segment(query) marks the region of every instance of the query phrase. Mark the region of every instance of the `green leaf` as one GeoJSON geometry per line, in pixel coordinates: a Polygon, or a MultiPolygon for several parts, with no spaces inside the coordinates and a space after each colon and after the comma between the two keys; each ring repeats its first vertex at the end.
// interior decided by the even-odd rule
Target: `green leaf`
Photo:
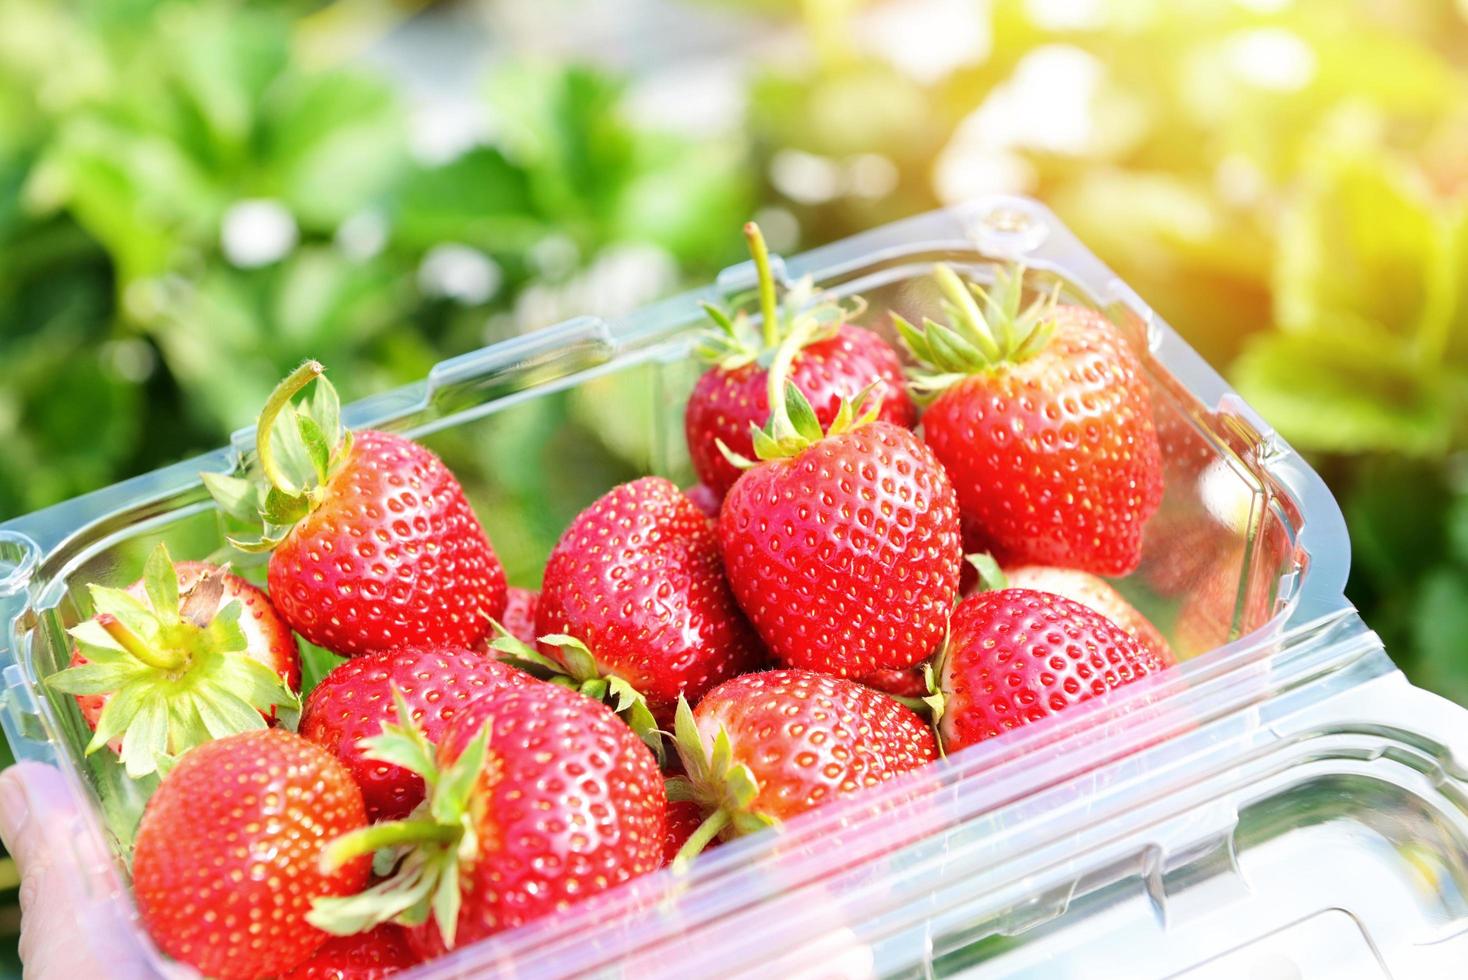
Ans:
{"type": "Polygon", "coordinates": [[[99,664],[91,662],[67,668],[47,678],[47,684],[55,690],[65,693],[82,696],[105,694],[115,691],[140,674],[150,669],[134,660],[130,663],[99,664]]]}
{"type": "Polygon", "coordinates": [[[541,642],[556,648],[562,665],[572,679],[581,682],[596,679],[602,677],[602,671],[593,654],[584,642],[575,637],[564,634],[550,634],[539,638],[541,642]]]}
{"type": "Polygon", "coordinates": [[[785,390],[786,409],[792,426],[795,432],[808,443],[818,442],[825,435],[815,411],[806,397],[794,383],[787,383],[785,390]]]}
{"type": "Polygon", "coordinates": [[[129,776],[135,779],[145,776],[157,770],[159,760],[168,754],[169,740],[168,709],[166,699],[156,694],[142,699],[136,714],[122,736],[122,746],[121,759],[129,776]]]}
{"type": "Polygon", "coordinates": [[[155,614],[137,598],[123,590],[91,584],[89,590],[98,613],[112,616],[133,635],[145,643],[155,643],[158,636],[159,622],[155,614]]]}
{"type": "Polygon", "coordinates": [[[212,689],[194,698],[195,706],[203,726],[214,739],[266,727],[266,722],[257,708],[247,701],[231,692],[212,689]]]}
{"type": "Polygon", "coordinates": [[[340,408],[340,398],[334,385],[323,376],[314,383],[310,400],[309,414],[327,443],[329,456],[331,451],[335,450],[343,435],[340,408]]]}
{"type": "Polygon", "coordinates": [[[267,523],[280,527],[288,527],[305,517],[309,510],[309,501],[303,496],[290,495],[272,486],[267,493],[262,513],[267,523]]]}
{"type": "Polygon", "coordinates": [[[470,797],[492,757],[489,752],[489,743],[492,736],[493,719],[486,719],[474,737],[454,762],[442,774],[430,798],[430,812],[440,824],[457,825],[468,810],[470,797]]]}
{"type": "Polygon", "coordinates": [[[1231,373],[1242,395],[1297,448],[1309,451],[1356,452],[1379,450],[1419,456],[1442,454],[1451,445],[1456,411],[1452,383],[1441,365],[1414,364],[1396,338],[1363,324],[1341,322],[1316,332],[1261,334],[1251,339],[1231,373]]]}
{"type": "Polygon", "coordinates": [[[978,574],[981,589],[987,591],[998,590],[1008,588],[1008,582],[1007,577],[997,561],[989,553],[975,553],[965,555],[965,560],[974,567],[978,574]]]}
{"type": "Polygon", "coordinates": [[[145,564],[143,578],[146,592],[153,610],[160,619],[171,622],[177,620],[179,611],[179,584],[177,574],[165,544],[161,543],[151,553],[145,564]]]}
{"type": "Polygon", "coordinates": [[[328,479],[332,448],[325,435],[315,421],[305,414],[298,414],[297,420],[306,455],[315,474],[317,486],[324,485],[328,479]]]}

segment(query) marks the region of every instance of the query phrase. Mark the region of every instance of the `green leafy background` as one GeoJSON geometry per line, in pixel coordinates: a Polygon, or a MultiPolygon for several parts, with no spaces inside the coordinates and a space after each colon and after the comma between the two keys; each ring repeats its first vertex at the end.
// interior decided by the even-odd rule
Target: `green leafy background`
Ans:
{"type": "MultiPolygon", "coordinates": [[[[1130,0],[1089,3],[810,0],[798,5],[660,1],[631,4],[622,38],[662,37],[663,51],[629,58],[598,39],[564,40],[596,5],[306,3],[0,0],[0,511],[12,517],[218,445],[250,417],[276,378],[307,354],[324,360],[348,400],[421,377],[435,361],[588,309],[636,305],[740,259],[739,222],[758,212],[781,251],[806,247],[989,189],[1037,194],[1208,357],[1326,476],[1347,514],[1355,550],[1349,594],[1415,681],[1468,704],[1468,468],[1463,457],[1468,360],[1468,6],[1461,2],[1130,0]],[[423,102],[374,52],[433,22],[477,26],[487,52],[472,84],[454,92],[492,123],[455,152],[425,153],[414,142],[423,102]],[[222,246],[222,229],[240,202],[254,199],[288,215],[295,241],[269,262],[243,263],[222,246]],[[718,67],[734,111],[719,119],[706,88],[679,85],[675,72],[718,67]],[[471,262],[468,287],[428,275],[445,249],[471,262]],[[676,118],[646,110],[647,90],[660,74],[676,118]],[[651,29],[675,19],[705,44],[651,29]],[[524,30],[526,16],[539,9],[554,31],[524,30]]],[[[526,412],[492,450],[508,459],[574,437],[586,464],[620,475],[627,417],[570,406],[526,412]]],[[[554,467],[521,467],[506,483],[528,529],[575,503],[554,467]]],[[[0,910],[0,933],[16,931],[14,904],[0,910]]]]}

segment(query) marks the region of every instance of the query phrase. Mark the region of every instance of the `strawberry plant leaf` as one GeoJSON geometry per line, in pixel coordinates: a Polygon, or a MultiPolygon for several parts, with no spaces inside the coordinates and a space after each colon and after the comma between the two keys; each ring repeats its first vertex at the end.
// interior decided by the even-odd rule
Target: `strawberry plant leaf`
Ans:
{"type": "Polygon", "coordinates": [[[156,771],[158,767],[158,760],[168,754],[168,712],[166,699],[156,693],[142,699],[136,714],[122,736],[122,746],[121,759],[129,776],[136,779],[156,771]]]}
{"type": "Polygon", "coordinates": [[[312,418],[305,414],[298,414],[296,418],[306,457],[309,461],[318,486],[326,483],[329,475],[332,448],[322,430],[312,418]]]}
{"type": "Polygon", "coordinates": [[[137,598],[124,590],[95,585],[90,585],[89,590],[98,613],[111,616],[130,633],[145,643],[156,642],[159,625],[157,616],[137,598]]]}
{"type": "Polygon", "coordinates": [[[257,522],[261,504],[258,485],[250,480],[223,474],[204,472],[199,477],[221,511],[230,517],[243,522],[257,522]]]}
{"type": "Polygon", "coordinates": [[[47,678],[47,684],[58,692],[86,696],[110,693],[125,684],[146,667],[129,660],[125,663],[101,663],[91,662],[67,668],[47,678]]]}
{"type": "Polygon", "coordinates": [[[158,617],[166,621],[177,620],[179,613],[179,586],[177,574],[165,545],[161,542],[150,554],[144,566],[143,581],[152,608],[158,617]]]}

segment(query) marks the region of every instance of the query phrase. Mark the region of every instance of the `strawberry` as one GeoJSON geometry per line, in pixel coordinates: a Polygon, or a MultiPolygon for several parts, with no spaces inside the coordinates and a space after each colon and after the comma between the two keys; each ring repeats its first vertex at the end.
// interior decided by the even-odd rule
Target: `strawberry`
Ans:
{"type": "Polygon", "coordinates": [[[489,618],[503,615],[506,587],[504,571],[456,479],[432,452],[403,436],[369,430],[353,434],[342,428],[338,398],[318,363],[309,360],[284,380],[268,401],[257,426],[257,481],[204,473],[205,484],[228,516],[265,523],[258,540],[230,539],[242,551],[271,551],[268,576],[271,597],[288,624],[311,642],[347,656],[429,642],[471,647],[489,632],[489,618]],[[314,380],[316,387],[309,408],[292,406],[291,398],[314,380]]]}
{"type": "Polygon", "coordinates": [[[735,453],[747,456],[753,452],[750,429],[763,423],[770,413],[766,366],[779,345],[794,333],[803,334],[788,377],[807,397],[823,427],[834,422],[842,397],[884,381],[878,418],[909,429],[916,422],[915,408],[904,388],[901,362],[895,349],[876,334],[846,322],[861,310],[848,311],[830,302],[814,304],[809,281],[799,284],[787,297],[783,314],[777,305],[776,286],[765,244],[757,226],[750,222],[744,229],[757,270],[762,332],[756,335],[744,311],[731,316],[708,305],[704,307],[717,326],[699,350],[714,366],[699,379],[685,409],[685,432],[694,469],[716,500],[723,496],[740,474],[717,448],[720,441],[735,453]]]}
{"type": "Polygon", "coordinates": [[[846,798],[934,760],[938,751],[932,731],[917,714],[888,697],[849,680],[801,670],[778,670],[744,675],[716,687],[693,709],[680,701],[676,721],[676,745],[687,775],[668,780],[669,799],[696,801],[707,819],[686,843],[679,857],[692,856],[717,835],[729,837],[752,833],[832,801],[846,798]]]}
{"type": "Polygon", "coordinates": [[[382,847],[397,868],[392,876],[357,897],[318,902],[310,921],[343,935],[394,919],[409,927],[409,942],[424,959],[552,913],[662,866],[666,796],[653,754],[606,707],[556,684],[533,684],[474,701],[463,710],[435,749],[413,723],[408,705],[397,695],[398,721],[369,742],[369,751],[384,761],[409,762],[433,789],[426,805],[405,821],[377,824],[336,840],[325,859],[331,867],[382,847]]]}
{"type": "Polygon", "coordinates": [[[915,666],[901,669],[889,669],[879,670],[859,678],[860,684],[905,700],[921,699],[930,694],[924,663],[915,666]]]}
{"type": "Polygon", "coordinates": [[[401,926],[385,924],[363,933],[330,938],[305,962],[283,976],[282,980],[378,980],[417,964],[419,960],[409,946],[401,926]]]}
{"type": "Polygon", "coordinates": [[[726,572],[734,594],[772,654],[786,665],[849,677],[908,667],[927,657],[939,645],[958,586],[961,554],[958,514],[952,484],[932,453],[908,429],[874,419],[874,408],[854,420],[850,401],[825,432],[799,389],[784,380],[798,336],[787,338],[769,372],[775,409],[766,428],[752,435],[759,464],[744,460],[745,471],[725,498],[718,525],[726,572]]]}
{"type": "Polygon", "coordinates": [[[168,955],[220,980],[245,980],[287,972],[306,960],[329,937],[305,921],[313,898],[353,895],[367,883],[370,869],[366,857],[353,858],[327,870],[319,863],[323,848],[331,839],[366,826],[362,795],[343,766],[321,747],[281,729],[269,729],[232,735],[190,750],[164,779],[146,807],[135,842],[133,882],[142,922],[159,947],[168,955]]]}
{"type": "Polygon", "coordinates": [[[1007,587],[1028,589],[1060,595],[1098,612],[1127,632],[1162,666],[1173,666],[1177,661],[1160,631],[1114,588],[1101,578],[1082,571],[1043,566],[1029,565],[1004,570],[1007,587]]]}
{"type": "MultiPolygon", "coordinates": [[[[681,800],[676,802],[669,802],[667,808],[663,852],[664,862],[670,864],[675,860],[692,835],[697,832],[705,819],[700,805],[692,800],[681,800]]],[[[704,850],[716,845],[711,842],[704,850]]]]}
{"type": "Polygon", "coordinates": [[[161,543],[146,561],[143,578],[123,590],[92,585],[89,590],[98,614],[69,630],[75,641],[70,667],[47,679],[53,689],[74,695],[93,736],[86,750],[89,755],[106,744],[119,754],[129,776],[139,778],[164,769],[187,750],[215,738],[266,726],[275,721],[277,705],[296,706],[300,674],[299,652],[295,638],[260,590],[218,566],[190,561],[175,566],[161,543]]]}
{"type": "Polygon", "coordinates": [[[710,518],[717,519],[722,503],[722,493],[717,493],[707,485],[699,483],[687,488],[683,491],[695,504],[702,511],[710,518]]]}
{"type": "Polygon", "coordinates": [[[951,617],[949,641],[936,670],[942,700],[936,722],[946,751],[951,752],[1049,716],[1164,668],[1165,664],[1113,622],[1091,608],[1058,595],[1019,587],[974,593],[958,604],[951,617]]]}
{"type": "Polygon", "coordinates": [[[963,516],[980,535],[969,547],[992,552],[1002,564],[1059,565],[1106,575],[1129,574],[1139,563],[1144,525],[1159,505],[1164,484],[1148,389],[1139,360],[1112,323],[1094,310],[1040,299],[1021,312],[1023,269],[999,274],[991,293],[964,283],[945,265],[935,269],[952,323],[948,327],[927,319],[922,330],[893,314],[900,336],[922,368],[914,374],[913,388],[927,405],[922,424],[924,439],[952,476],[963,516]]]}
{"type": "MultiPolygon", "coordinates": [[[[696,700],[718,683],[761,664],[763,657],[759,642],[744,619],[724,577],[714,525],[671,481],[649,476],[611,489],[575,518],[553,550],[546,565],[536,619],[542,649],[555,673],[566,675],[592,697],[616,696],[620,706],[641,697],[654,718],[670,718],[680,695],[696,700]]],[[[530,670],[547,665],[515,641],[502,639],[493,646],[530,670]]],[[[640,733],[647,734],[647,724],[633,721],[640,733]]]]}
{"type": "Polygon", "coordinates": [[[409,707],[415,724],[431,742],[437,742],[460,710],[478,698],[538,682],[525,673],[507,666],[482,653],[449,647],[421,647],[367,654],[341,663],[323,678],[307,699],[299,727],[300,734],[330,751],[343,762],[362,790],[370,821],[401,819],[423,800],[424,786],[420,776],[404,767],[368,758],[362,747],[362,740],[381,733],[383,724],[392,721],[395,688],[409,707]]]}
{"type": "Polygon", "coordinates": [[[507,600],[501,621],[508,632],[523,642],[529,644],[535,644],[537,634],[535,624],[540,595],[539,591],[510,586],[507,591],[507,600]]]}

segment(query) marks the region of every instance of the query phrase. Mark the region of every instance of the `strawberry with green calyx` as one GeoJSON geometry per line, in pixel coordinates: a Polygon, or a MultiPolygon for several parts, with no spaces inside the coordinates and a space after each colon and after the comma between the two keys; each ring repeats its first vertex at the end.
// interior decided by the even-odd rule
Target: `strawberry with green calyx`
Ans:
{"type": "Polygon", "coordinates": [[[852,681],[801,670],[778,670],[744,675],[716,687],[694,709],[680,701],[675,720],[675,743],[687,775],[666,781],[669,802],[695,801],[705,816],[703,824],[688,837],[674,862],[685,863],[716,838],[730,838],[754,833],[829,802],[846,798],[934,760],[938,755],[933,733],[917,715],[891,698],[852,681]]]}
{"type": "Polygon", "coordinates": [[[225,514],[263,528],[255,539],[230,538],[243,551],[271,551],[268,578],[273,602],[290,625],[310,642],[348,656],[413,645],[475,646],[488,631],[487,617],[502,616],[506,600],[505,573],[456,479],[432,452],[404,437],[368,429],[353,435],[342,424],[338,398],[318,362],[308,361],[281,382],[266,404],[256,430],[257,477],[250,480],[204,473],[204,482],[225,514]],[[292,405],[292,399],[314,381],[315,388],[308,405],[292,405]]]}
{"type": "Polygon", "coordinates": [[[952,477],[972,549],[990,551],[1004,565],[1031,563],[1076,568],[1104,575],[1127,574],[1139,563],[1144,525],[1160,505],[1163,486],[1162,465],[1142,363],[1112,322],[1092,309],[1058,302],[1056,293],[1023,306],[1024,269],[1001,270],[991,290],[964,283],[952,269],[940,264],[935,270],[949,323],[926,320],[920,329],[894,313],[897,332],[921,367],[911,373],[913,391],[928,406],[923,416],[924,439],[952,477]]]}
{"type": "Polygon", "coordinates": [[[378,869],[389,877],[356,896],[317,902],[309,921],[337,935],[354,933],[389,920],[406,926],[412,949],[424,959],[556,911],[661,866],[666,800],[658,767],[644,745],[603,706],[555,684],[532,684],[472,702],[434,747],[413,724],[410,709],[398,698],[398,725],[389,725],[367,746],[378,758],[419,772],[428,788],[428,799],[405,820],[379,824],[339,837],[322,855],[327,869],[378,851],[378,869]]]}
{"type": "Polygon", "coordinates": [[[507,631],[501,623],[493,622],[493,627],[497,635],[490,645],[491,651],[498,654],[501,662],[522,670],[539,679],[565,687],[606,705],[627,723],[661,763],[664,756],[662,734],[644,696],[628,682],[615,674],[603,672],[595,657],[581,640],[562,634],[550,634],[540,637],[538,642],[556,650],[559,660],[550,659],[507,631]]]}
{"type": "Polygon", "coordinates": [[[563,641],[541,643],[539,651],[571,672],[578,684],[599,676],[619,679],[640,694],[659,723],[670,723],[679,695],[696,701],[708,690],[728,678],[763,665],[765,654],[737,604],[724,574],[715,524],[673,483],[661,477],[645,477],[615,486],[582,510],[564,531],[546,562],[536,616],[537,635],[573,637],[581,643],[579,650],[563,641]]]}
{"type": "Polygon", "coordinates": [[[930,450],[909,430],[875,419],[871,406],[859,414],[846,399],[825,431],[800,389],[784,380],[799,338],[788,338],[770,368],[769,381],[775,408],[766,427],[752,431],[751,442],[759,464],[730,453],[730,459],[746,469],[725,499],[718,523],[726,576],[737,600],[772,654],[785,665],[855,678],[880,670],[908,668],[927,657],[940,641],[958,588],[961,552],[958,510],[949,477],[930,450]]]}
{"type": "Polygon", "coordinates": [[[1161,670],[1168,666],[1118,625],[1094,609],[1058,595],[1021,587],[972,593],[958,604],[951,617],[949,640],[935,667],[938,698],[933,702],[936,727],[946,751],[951,752],[1048,717],[1161,670]]]}
{"type": "Polygon", "coordinates": [[[807,279],[788,292],[783,307],[779,306],[767,248],[757,226],[751,223],[744,228],[757,273],[761,324],[757,331],[743,310],[731,315],[706,304],[704,308],[717,327],[705,337],[698,351],[712,366],[698,381],[685,409],[685,432],[694,468],[715,503],[740,475],[717,448],[720,441],[739,455],[751,455],[750,426],[762,424],[770,411],[766,373],[778,347],[792,335],[801,335],[788,378],[805,394],[823,425],[829,425],[836,416],[842,396],[880,381],[886,384],[878,408],[880,419],[909,428],[916,422],[915,408],[903,387],[902,365],[896,351],[880,336],[850,323],[861,313],[861,306],[848,310],[835,303],[819,301],[807,279]]]}
{"type": "Polygon", "coordinates": [[[507,600],[505,610],[500,622],[511,634],[528,644],[533,644],[537,641],[535,624],[540,595],[539,591],[512,586],[507,589],[507,600]]]}
{"type": "Polygon", "coordinates": [[[174,564],[162,543],[147,558],[143,578],[125,590],[92,585],[90,591],[97,615],[69,630],[75,642],[71,666],[47,679],[53,689],[74,695],[94,735],[85,751],[89,754],[110,743],[119,754],[129,776],[139,778],[165,770],[188,749],[217,738],[267,726],[276,718],[276,708],[299,709],[300,654],[294,637],[275,612],[264,593],[220,567],[201,563],[174,564]]]}

